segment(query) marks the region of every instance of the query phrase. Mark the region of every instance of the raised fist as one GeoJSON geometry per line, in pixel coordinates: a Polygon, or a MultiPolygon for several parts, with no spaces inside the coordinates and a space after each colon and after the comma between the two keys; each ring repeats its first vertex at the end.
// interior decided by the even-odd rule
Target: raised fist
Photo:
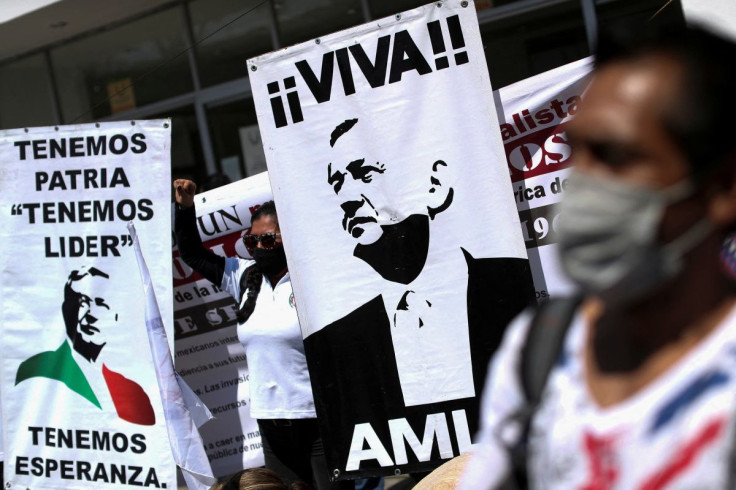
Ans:
{"type": "Polygon", "coordinates": [[[175,190],[175,200],[181,209],[186,209],[194,205],[194,197],[197,187],[195,182],[187,179],[177,179],[173,181],[173,186],[175,190]]]}

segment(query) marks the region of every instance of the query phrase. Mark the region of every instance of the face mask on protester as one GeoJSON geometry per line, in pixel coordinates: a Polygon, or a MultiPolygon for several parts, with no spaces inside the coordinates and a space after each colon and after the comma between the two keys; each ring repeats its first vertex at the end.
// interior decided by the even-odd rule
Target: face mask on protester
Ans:
{"type": "Polygon", "coordinates": [[[261,272],[267,275],[271,275],[276,274],[282,271],[287,267],[287,263],[285,253],[283,246],[269,249],[255,248],[252,252],[252,256],[261,272]]]}
{"type": "Polygon", "coordinates": [[[663,215],[670,204],[681,201],[692,195],[696,189],[690,181],[683,181],[663,190],[656,190],[635,186],[611,179],[604,179],[573,171],[564,197],[558,208],[559,212],[556,229],[558,234],[560,259],[565,272],[588,293],[595,294],[610,306],[625,304],[635,300],[676,275],[682,269],[682,256],[705,238],[712,229],[711,223],[704,217],[667,245],[658,243],[657,237],[663,215]]]}

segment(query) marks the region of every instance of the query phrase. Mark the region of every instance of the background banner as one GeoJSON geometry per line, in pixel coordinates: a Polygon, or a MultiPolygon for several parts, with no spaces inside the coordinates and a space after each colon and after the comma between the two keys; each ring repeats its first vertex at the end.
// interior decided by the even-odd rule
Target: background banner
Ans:
{"type": "MultiPolygon", "coordinates": [[[[179,251],[174,249],[174,317],[176,342],[175,361],[177,371],[212,412],[215,418],[199,428],[214,475],[219,477],[234,473],[242,469],[263,465],[260,434],[255,420],[250,418],[248,371],[244,351],[237,337],[236,302],[231,296],[190,269],[179,257],[179,251]]],[[[195,196],[198,227],[205,247],[220,255],[251,258],[240,238],[250,228],[251,216],[260,204],[272,198],[268,176],[266,172],[195,196]]]]}
{"type": "MultiPolygon", "coordinates": [[[[126,222],[134,221],[141,237],[141,246],[150,260],[158,299],[171,298],[171,262],[165,259],[169,254],[170,194],[168,187],[150,184],[170,182],[170,121],[156,120],[23,129],[0,132],[0,208],[3,212],[0,241],[2,251],[0,345],[3,351],[1,372],[6,488],[173,488],[177,481],[146,332],[143,291],[126,222]]],[[[160,302],[163,319],[172,318],[171,300],[160,302]]]]}
{"type": "Polygon", "coordinates": [[[561,200],[566,187],[566,180],[572,160],[571,151],[565,131],[565,125],[574,115],[589,80],[589,75],[592,68],[592,58],[586,58],[526,79],[495,91],[499,121],[505,121],[500,127],[523,234],[533,274],[537,301],[543,301],[549,297],[570,294],[574,287],[561,270],[557,254],[555,226],[556,220],[555,204],[561,200]]]}
{"type": "Polygon", "coordinates": [[[686,21],[690,24],[701,25],[721,35],[729,37],[736,42],[736,4],[731,0],[681,0],[682,8],[686,21]]]}
{"type": "Polygon", "coordinates": [[[532,300],[534,293],[501,140],[473,2],[452,1],[436,3],[249,60],[250,77],[274,195],[276,200],[330,471],[337,478],[427,470],[468,449],[477,419],[477,403],[490,355],[496,347],[509,320],[532,300]]]}

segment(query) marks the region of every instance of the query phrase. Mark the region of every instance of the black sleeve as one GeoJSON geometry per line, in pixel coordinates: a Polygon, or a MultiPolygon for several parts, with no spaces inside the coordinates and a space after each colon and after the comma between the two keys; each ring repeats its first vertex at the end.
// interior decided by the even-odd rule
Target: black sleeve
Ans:
{"type": "Polygon", "coordinates": [[[194,205],[187,209],[181,209],[175,204],[175,234],[180,255],[183,261],[190,267],[217,286],[221,285],[225,269],[225,258],[214,253],[204,247],[201,240],[196,224],[196,214],[194,205]]]}

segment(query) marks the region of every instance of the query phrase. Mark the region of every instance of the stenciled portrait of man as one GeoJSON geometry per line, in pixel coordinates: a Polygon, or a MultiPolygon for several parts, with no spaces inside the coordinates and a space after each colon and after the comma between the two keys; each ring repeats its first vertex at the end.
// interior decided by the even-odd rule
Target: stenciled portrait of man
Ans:
{"type": "Polygon", "coordinates": [[[468,450],[477,422],[479,399],[490,358],[498,346],[511,319],[536,300],[533,283],[505,155],[475,13],[461,4],[440,4],[418,8],[390,23],[371,23],[320,38],[319,42],[250,60],[254,100],[289,267],[319,422],[331,474],[338,479],[400,471],[426,471],[443,460],[468,450]],[[450,33],[464,42],[451,53],[438,55],[439,38],[450,33]],[[274,124],[287,107],[286,124],[274,124]]]}
{"type": "Polygon", "coordinates": [[[71,272],[64,286],[61,310],[67,337],[56,350],[42,352],[27,359],[21,363],[16,374],[15,385],[33,378],[42,377],[58,381],[99,409],[112,404],[119,418],[135,424],[152,425],[156,422],[150,399],[142,387],[132,380],[114,371],[99,361],[100,354],[113,336],[115,329],[125,328],[120,321],[120,316],[105,293],[110,289],[110,275],[95,267],[83,267],[71,272]],[[104,384],[105,390],[96,387],[104,384]]]}
{"type": "MultiPolygon", "coordinates": [[[[329,431],[351,431],[356,423],[465,408],[472,432],[475,421],[474,397],[480,394],[490,356],[499,344],[507,323],[535,298],[527,259],[512,257],[477,257],[463,245],[466,236],[477,236],[480,230],[452,227],[459,213],[468,213],[468,208],[455,210],[460,191],[452,180],[460,163],[438,155],[423,161],[387,145],[371,154],[363,143],[371,140],[370,123],[353,118],[339,122],[330,135],[325,165],[325,185],[330,186],[334,196],[330,204],[339,207],[342,216],[340,227],[352,239],[352,257],[367,265],[379,279],[370,281],[378,286],[372,299],[304,339],[317,397],[331,407],[321,427],[329,431]],[[415,177],[406,179],[406,168],[410,166],[415,177]],[[442,232],[435,229],[443,219],[442,232]],[[351,373],[347,383],[345,373],[351,373]]],[[[482,230],[482,235],[493,236],[492,230],[482,230]]]]}

